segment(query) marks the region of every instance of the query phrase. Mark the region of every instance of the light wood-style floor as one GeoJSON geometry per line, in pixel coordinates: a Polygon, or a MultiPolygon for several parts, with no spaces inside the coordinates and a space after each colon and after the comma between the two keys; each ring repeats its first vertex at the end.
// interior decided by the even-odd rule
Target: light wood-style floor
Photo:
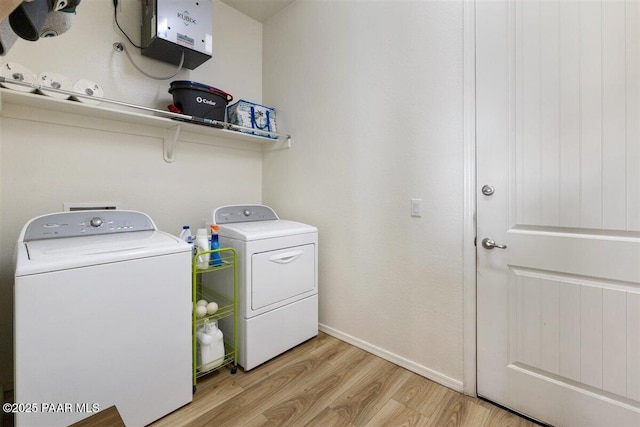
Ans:
{"type": "Polygon", "coordinates": [[[202,426],[231,427],[276,426],[471,426],[535,426],[531,422],[479,399],[467,397],[321,332],[319,336],[248,372],[240,370],[233,376],[228,368],[199,378],[193,402],[153,423],[152,427],[202,426]]]}

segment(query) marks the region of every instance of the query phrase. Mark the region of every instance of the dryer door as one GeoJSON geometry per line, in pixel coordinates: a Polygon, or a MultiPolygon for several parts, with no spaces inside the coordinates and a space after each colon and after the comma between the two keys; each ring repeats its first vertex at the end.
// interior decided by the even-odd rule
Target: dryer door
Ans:
{"type": "Polygon", "coordinates": [[[289,300],[293,301],[316,292],[315,273],[315,244],[309,244],[253,254],[252,258],[251,299],[251,310],[258,310],[262,308],[289,300]]]}

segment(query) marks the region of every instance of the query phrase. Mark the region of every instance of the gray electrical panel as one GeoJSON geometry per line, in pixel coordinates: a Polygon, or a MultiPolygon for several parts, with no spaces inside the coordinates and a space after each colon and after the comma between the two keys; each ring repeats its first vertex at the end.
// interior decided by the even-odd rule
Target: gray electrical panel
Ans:
{"type": "Polygon", "coordinates": [[[194,69],[212,57],[212,5],[211,0],[143,0],[142,5],[142,55],[173,64],[178,65],[184,51],[184,68],[194,69]]]}

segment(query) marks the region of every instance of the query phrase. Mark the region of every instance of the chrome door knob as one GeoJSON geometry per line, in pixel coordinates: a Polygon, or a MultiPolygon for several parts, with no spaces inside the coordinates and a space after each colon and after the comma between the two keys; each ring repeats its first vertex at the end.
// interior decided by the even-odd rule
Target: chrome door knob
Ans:
{"type": "Polygon", "coordinates": [[[489,238],[484,238],[482,241],[482,246],[487,249],[492,249],[496,248],[501,249],[505,249],[508,247],[505,245],[496,244],[495,241],[489,238]]]}

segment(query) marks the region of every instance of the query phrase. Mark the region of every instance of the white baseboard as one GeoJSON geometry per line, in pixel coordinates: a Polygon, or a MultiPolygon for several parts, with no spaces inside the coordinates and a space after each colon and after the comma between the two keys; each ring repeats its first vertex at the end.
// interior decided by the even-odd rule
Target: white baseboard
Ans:
{"type": "Polygon", "coordinates": [[[341,340],[364,350],[415,373],[435,382],[459,392],[463,393],[463,385],[462,381],[456,380],[436,371],[423,366],[383,349],[327,326],[323,324],[319,324],[319,330],[341,340]]]}

